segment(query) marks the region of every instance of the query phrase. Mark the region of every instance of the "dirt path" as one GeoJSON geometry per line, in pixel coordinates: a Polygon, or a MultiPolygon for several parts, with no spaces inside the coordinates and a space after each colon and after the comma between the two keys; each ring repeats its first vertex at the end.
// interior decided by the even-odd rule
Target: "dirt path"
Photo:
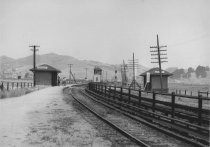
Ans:
{"type": "Polygon", "coordinates": [[[113,144],[108,140],[104,139],[104,138],[97,135],[97,131],[86,121],[78,114],[72,106],[71,101],[68,101],[68,104],[63,100],[69,96],[63,94],[62,89],[64,87],[51,87],[35,92],[25,95],[21,97],[5,99],[0,100],[0,147],[9,146],[43,146],[45,147],[52,146],[110,146],[113,144]]]}

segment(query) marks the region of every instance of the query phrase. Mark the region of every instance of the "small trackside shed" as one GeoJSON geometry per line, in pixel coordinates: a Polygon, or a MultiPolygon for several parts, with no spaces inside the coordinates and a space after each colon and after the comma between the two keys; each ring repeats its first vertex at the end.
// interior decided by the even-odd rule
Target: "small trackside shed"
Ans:
{"type": "MultiPolygon", "coordinates": [[[[145,90],[150,91],[161,91],[161,87],[160,76],[159,68],[153,68],[145,72],[140,75],[141,76],[144,78],[144,84],[145,90]]],[[[162,80],[163,90],[164,92],[168,92],[168,77],[171,76],[172,76],[172,74],[164,70],[162,70],[162,80]]]]}
{"type": "Polygon", "coordinates": [[[35,81],[36,85],[46,85],[57,86],[58,84],[58,73],[62,72],[61,71],[49,65],[45,64],[41,65],[40,65],[34,69],[35,68],[30,69],[30,72],[31,70],[34,74],[35,72],[35,81]]]}
{"type": "Polygon", "coordinates": [[[93,82],[102,82],[102,69],[98,67],[95,67],[94,70],[93,82]]]}

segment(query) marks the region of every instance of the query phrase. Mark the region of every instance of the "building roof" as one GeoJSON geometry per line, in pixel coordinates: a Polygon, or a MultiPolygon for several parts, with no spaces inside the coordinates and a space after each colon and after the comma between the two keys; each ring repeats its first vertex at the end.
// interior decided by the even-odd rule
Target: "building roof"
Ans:
{"type": "MultiPolygon", "coordinates": [[[[159,68],[153,68],[139,75],[142,76],[146,76],[147,72],[149,72],[151,76],[152,75],[160,75],[159,70],[159,68]]],[[[174,75],[164,70],[162,70],[162,75],[165,76],[171,76],[174,75]]]]}
{"type": "Polygon", "coordinates": [[[101,71],[103,70],[99,67],[95,67],[94,70],[98,70],[101,71]]]}
{"type": "Polygon", "coordinates": [[[30,71],[47,71],[56,72],[60,73],[61,71],[51,66],[46,64],[41,64],[43,65],[40,65],[34,69],[35,68],[30,69],[30,71]]]}

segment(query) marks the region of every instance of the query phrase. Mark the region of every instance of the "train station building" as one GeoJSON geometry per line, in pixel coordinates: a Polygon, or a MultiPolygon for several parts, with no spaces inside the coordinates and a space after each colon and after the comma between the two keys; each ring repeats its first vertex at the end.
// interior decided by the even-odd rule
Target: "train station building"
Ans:
{"type": "MultiPolygon", "coordinates": [[[[150,91],[161,91],[161,87],[160,76],[159,68],[153,68],[141,74],[140,77],[141,75],[144,79],[143,81],[145,90],[150,91]]],[[[172,74],[164,70],[162,70],[162,87],[163,92],[168,92],[168,77],[171,76],[172,76],[172,74]]]]}
{"type": "Polygon", "coordinates": [[[31,70],[34,74],[35,72],[35,81],[36,85],[46,85],[57,86],[58,84],[58,73],[62,72],[61,71],[49,65],[45,64],[41,65],[40,65],[34,69],[35,68],[30,69],[30,72],[31,70]]]}

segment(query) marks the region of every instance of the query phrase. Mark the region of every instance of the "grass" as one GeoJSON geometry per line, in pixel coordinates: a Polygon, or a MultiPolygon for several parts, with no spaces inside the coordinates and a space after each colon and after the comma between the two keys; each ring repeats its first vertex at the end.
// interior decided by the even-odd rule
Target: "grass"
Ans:
{"type": "MultiPolygon", "coordinates": [[[[175,83],[168,83],[169,91],[169,93],[174,92],[177,90],[178,94],[180,90],[181,94],[185,94],[185,89],[186,91],[186,95],[191,95],[191,91],[192,93],[192,95],[197,96],[198,96],[198,91],[205,92],[210,92],[210,85],[206,84],[202,85],[198,84],[191,84],[175,83]]],[[[202,95],[206,97],[207,96],[204,92],[202,95]]]]}
{"type": "Polygon", "coordinates": [[[5,88],[2,92],[0,89],[0,99],[13,97],[17,97],[33,92],[37,90],[39,90],[43,89],[47,87],[48,87],[50,86],[42,85],[38,85],[35,87],[22,88],[10,89],[8,92],[5,88]]]}
{"type": "Polygon", "coordinates": [[[22,88],[20,89],[16,89],[8,91],[6,90],[0,91],[0,99],[12,97],[16,97],[30,93],[34,91],[34,89],[22,88]]]}
{"type": "Polygon", "coordinates": [[[168,84],[169,88],[169,89],[174,90],[174,89],[176,90],[180,90],[184,91],[184,90],[196,92],[201,91],[205,92],[210,91],[210,85],[205,84],[207,85],[190,84],[175,83],[170,83],[168,84]]]}

